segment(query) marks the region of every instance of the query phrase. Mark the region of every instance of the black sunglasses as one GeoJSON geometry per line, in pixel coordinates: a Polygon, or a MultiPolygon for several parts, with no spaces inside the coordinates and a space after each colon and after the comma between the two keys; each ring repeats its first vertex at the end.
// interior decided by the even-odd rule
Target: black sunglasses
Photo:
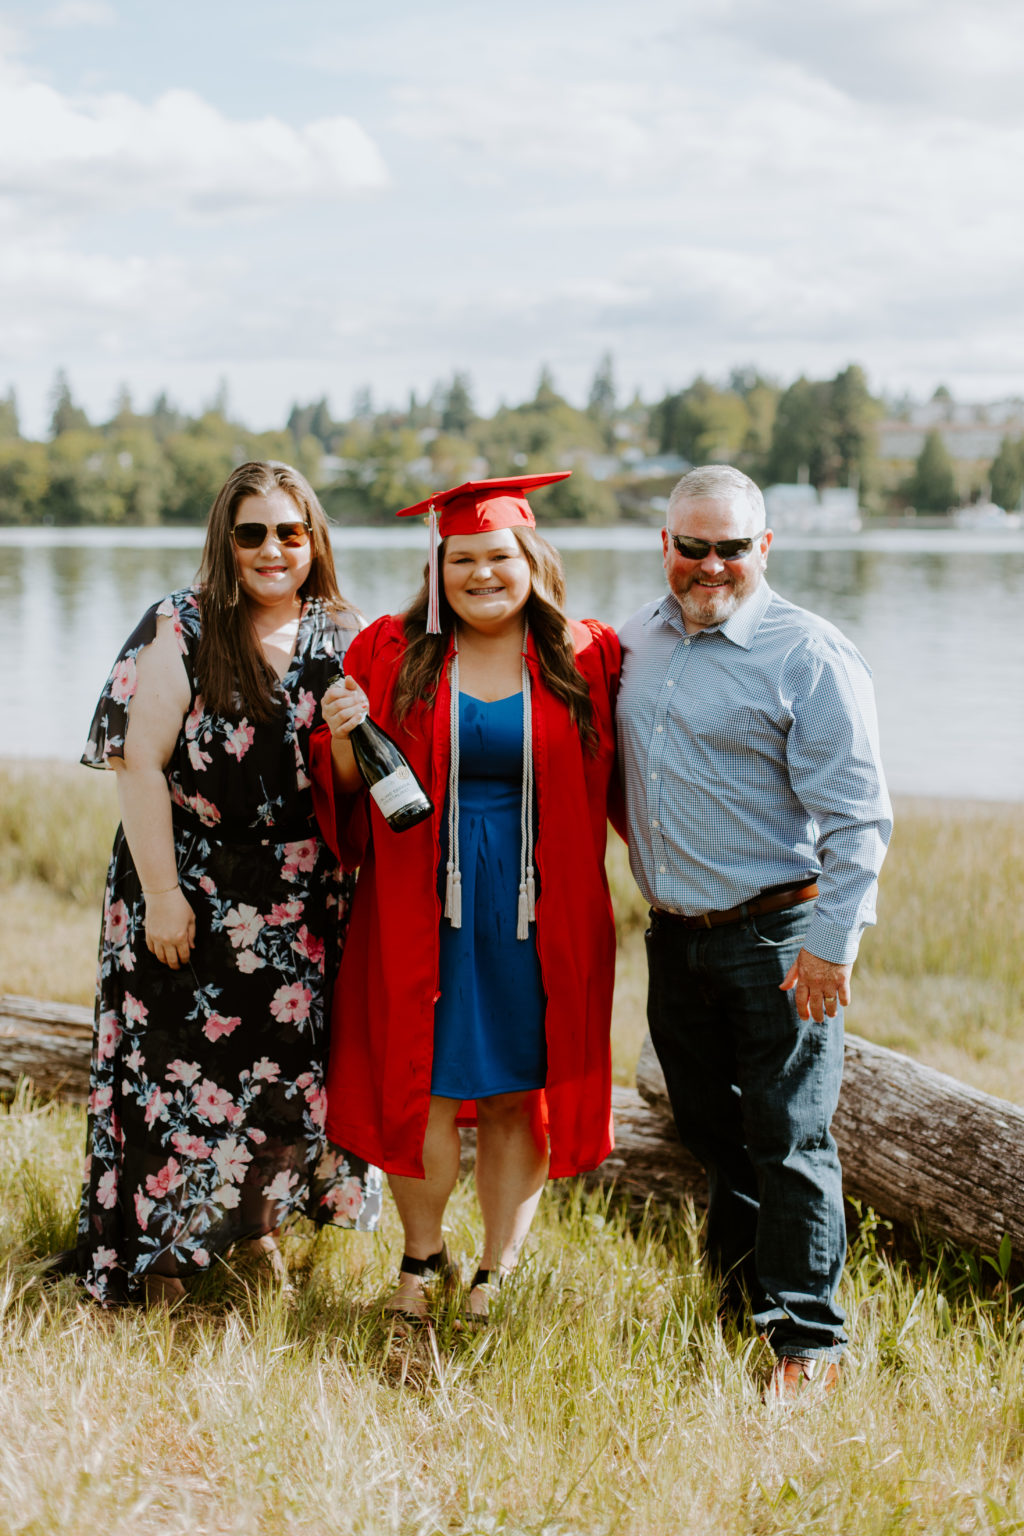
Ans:
{"type": "Polygon", "coordinates": [[[260,522],[244,522],[233,525],[232,538],[239,548],[251,550],[260,548],[270,534],[274,534],[278,543],[283,546],[294,547],[303,545],[308,541],[310,534],[310,527],[307,523],[299,521],[288,521],[270,525],[260,522]]]}
{"type": "Polygon", "coordinates": [[[713,542],[672,533],[670,537],[677,552],[685,558],[698,561],[705,559],[713,550],[721,560],[736,560],[746,558],[751,552],[756,541],[760,539],[767,530],[762,528],[755,536],[722,540],[713,542]]]}

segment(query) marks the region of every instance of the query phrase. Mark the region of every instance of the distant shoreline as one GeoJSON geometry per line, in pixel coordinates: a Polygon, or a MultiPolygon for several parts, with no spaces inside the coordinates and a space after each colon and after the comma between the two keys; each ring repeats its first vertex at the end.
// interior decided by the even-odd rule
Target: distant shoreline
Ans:
{"type": "MultiPolygon", "coordinates": [[[[945,819],[966,819],[991,813],[1000,809],[1013,813],[1018,811],[1024,816],[1024,794],[1017,800],[975,798],[967,799],[948,796],[893,792],[892,797],[897,814],[901,809],[909,814],[930,811],[941,814],[945,819]]],[[[38,757],[10,755],[0,749],[0,771],[29,774],[34,770],[64,772],[86,768],[75,758],[38,757]]],[[[101,779],[102,771],[91,769],[94,778],[101,779]]],[[[105,775],[113,784],[113,773],[105,775]]]]}

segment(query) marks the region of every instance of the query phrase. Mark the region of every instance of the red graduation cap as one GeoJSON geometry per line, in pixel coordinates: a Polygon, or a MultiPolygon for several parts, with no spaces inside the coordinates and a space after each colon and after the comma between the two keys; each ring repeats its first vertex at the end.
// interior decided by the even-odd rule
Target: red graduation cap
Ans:
{"type": "Polygon", "coordinates": [[[526,497],[526,491],[567,479],[571,471],[472,481],[438,493],[397,513],[399,517],[426,516],[430,518],[428,633],[440,633],[438,590],[438,547],[440,539],[455,534],[466,535],[522,526],[535,527],[535,519],[526,497]]]}

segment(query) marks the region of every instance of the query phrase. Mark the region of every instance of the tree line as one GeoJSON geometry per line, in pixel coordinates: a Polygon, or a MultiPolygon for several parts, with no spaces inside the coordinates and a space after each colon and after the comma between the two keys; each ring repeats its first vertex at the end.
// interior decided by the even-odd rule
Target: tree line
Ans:
{"type": "MultiPolygon", "coordinates": [[[[128,389],[121,390],[109,420],[94,424],[75,400],[66,374],[58,371],[49,400],[49,432],[43,441],[22,436],[14,391],[0,399],[0,523],[127,524],[195,523],[204,519],[218,488],[234,466],[248,458],[282,458],[298,466],[318,489],[329,514],[340,521],[385,521],[399,508],[461,480],[572,467],[574,476],[546,493],[546,514],[554,520],[606,521],[650,514],[652,497],[665,494],[684,463],[732,462],[763,484],[804,481],[819,487],[853,486],[870,510],[946,511],[963,494],[940,432],[929,433],[915,466],[896,475],[878,457],[877,426],[894,407],[871,393],[862,368],[852,364],[827,380],[798,379],[786,388],[753,369],[737,369],[717,385],[703,376],[653,402],[620,396],[609,355],[597,365],[584,407],[576,408],[559,392],[549,369],[543,367],[531,399],[484,414],[476,410],[469,375],[457,372],[421,398],[413,391],[402,408],[376,406],[369,388],[357,390],[347,417],[335,418],[325,397],[293,407],[282,429],[258,434],[232,418],[224,388],[197,415],[188,416],[161,393],[148,411],[136,409],[128,389]]],[[[1004,507],[1016,506],[1024,486],[1024,440],[1006,440],[989,470],[993,498],[1004,507]]]]}

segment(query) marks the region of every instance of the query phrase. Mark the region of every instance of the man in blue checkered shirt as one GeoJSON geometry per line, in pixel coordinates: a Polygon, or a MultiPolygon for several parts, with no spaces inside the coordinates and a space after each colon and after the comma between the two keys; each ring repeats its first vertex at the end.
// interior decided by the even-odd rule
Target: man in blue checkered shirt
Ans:
{"type": "Polygon", "coordinates": [[[877,880],[891,828],[869,669],[857,650],[832,624],[774,594],[763,575],[772,538],[758,486],[729,466],[710,466],[685,475],[671,495],[661,539],[669,594],[648,604],[624,625],[618,731],[633,873],[653,910],[648,938],[648,1018],[682,1140],[708,1170],[707,1253],[724,1280],[725,1305],[734,1308],[748,1295],[758,1331],[769,1338],[777,1358],[770,1393],[779,1398],[833,1385],[847,1340],[837,1294],[846,1248],[841,1173],[830,1125],[838,1098],[843,1062],[843,1013],[861,932],[873,920],[877,880]]]}

